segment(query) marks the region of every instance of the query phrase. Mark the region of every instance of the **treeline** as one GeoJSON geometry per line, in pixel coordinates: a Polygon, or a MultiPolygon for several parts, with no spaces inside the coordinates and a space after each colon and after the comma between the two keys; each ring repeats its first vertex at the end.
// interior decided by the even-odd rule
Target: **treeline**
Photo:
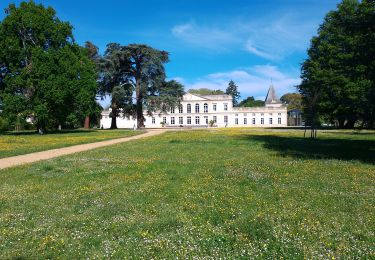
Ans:
{"type": "Polygon", "coordinates": [[[303,104],[305,108],[306,123],[314,128],[322,120],[333,123],[341,128],[352,128],[356,126],[360,127],[375,128],[375,122],[375,0],[364,0],[360,2],[353,0],[344,0],[335,10],[328,13],[318,31],[318,35],[311,40],[311,45],[308,51],[308,58],[303,62],[301,72],[302,83],[297,87],[303,98],[303,104]]]}
{"type": "Polygon", "coordinates": [[[96,124],[102,108],[97,102],[97,98],[111,95],[112,121],[112,128],[117,128],[116,117],[120,112],[124,116],[136,116],[139,128],[144,126],[143,109],[146,108],[149,114],[161,110],[166,110],[171,106],[175,106],[183,94],[183,86],[175,81],[165,82],[166,75],[164,65],[169,59],[169,52],[157,50],[149,46],[140,44],[130,44],[125,46],[115,43],[109,43],[103,56],[99,55],[98,48],[92,43],[87,41],[84,47],[80,46],[75,42],[72,31],[72,24],[59,20],[54,9],[30,1],[21,3],[19,7],[13,4],[5,9],[6,16],[0,23],[0,128],[13,128],[17,129],[26,124],[26,119],[31,120],[38,129],[53,129],[70,128],[82,126],[84,121],[87,127],[90,117],[96,124]]]}

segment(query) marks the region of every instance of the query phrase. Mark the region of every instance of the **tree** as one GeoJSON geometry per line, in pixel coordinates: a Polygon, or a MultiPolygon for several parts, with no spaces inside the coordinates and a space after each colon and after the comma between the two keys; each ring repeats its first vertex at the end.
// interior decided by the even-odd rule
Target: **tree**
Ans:
{"type": "Polygon", "coordinates": [[[265,102],[261,100],[254,100],[256,99],[252,96],[248,97],[240,102],[238,106],[241,107],[261,107],[265,105],[265,102]]]}
{"type": "Polygon", "coordinates": [[[328,13],[319,29],[317,36],[312,39],[307,58],[302,65],[301,73],[302,83],[298,88],[302,96],[303,102],[307,107],[305,113],[313,119],[309,120],[313,122],[318,115],[325,117],[332,121],[337,122],[339,127],[352,128],[356,122],[362,122],[362,125],[373,127],[375,115],[374,102],[375,93],[374,86],[374,34],[375,2],[369,0],[360,2],[352,0],[344,0],[336,10],[328,13]]]}
{"type": "MultiPolygon", "coordinates": [[[[95,65],[96,71],[98,75],[97,77],[99,78],[100,69],[99,64],[100,66],[100,61],[99,48],[90,41],[86,41],[84,47],[88,56],[88,57],[95,65]]],[[[90,116],[95,115],[93,114],[97,114],[98,108],[102,107],[95,101],[97,100],[93,100],[93,102],[91,105],[91,115],[90,114],[86,115],[84,123],[84,128],[87,129],[90,127],[90,116]]]]}
{"type": "Polygon", "coordinates": [[[285,93],[280,99],[283,103],[287,105],[287,109],[289,110],[296,109],[302,110],[302,95],[298,93],[285,93]]]}
{"type": "Polygon", "coordinates": [[[219,90],[213,90],[206,88],[200,88],[198,89],[190,89],[189,88],[188,93],[202,95],[217,95],[224,94],[224,92],[223,91],[218,89],[219,90]]]}
{"type": "Polygon", "coordinates": [[[124,53],[120,44],[116,43],[109,43],[103,57],[99,59],[99,68],[100,72],[99,79],[100,84],[99,93],[102,97],[106,95],[111,95],[111,129],[117,129],[117,118],[120,109],[126,109],[129,115],[134,110],[132,98],[133,92],[133,85],[129,83],[128,74],[130,70],[130,64],[128,60],[128,56],[124,53]],[[119,96],[122,92],[125,96],[120,99],[119,96]],[[112,97],[115,92],[116,94],[115,98],[112,97]],[[123,88],[123,91],[118,88],[123,88]]]}
{"type": "Polygon", "coordinates": [[[84,49],[73,42],[72,27],[68,22],[63,22],[58,19],[54,10],[50,7],[46,8],[42,5],[38,5],[31,1],[21,3],[18,8],[12,3],[6,10],[6,16],[0,24],[0,62],[1,72],[0,95],[4,108],[3,112],[10,121],[14,122],[32,115],[36,121],[38,128],[55,127],[59,125],[75,125],[81,119],[82,113],[88,113],[89,105],[95,97],[96,91],[95,71],[92,62],[88,59],[84,49]]]}
{"type": "Polygon", "coordinates": [[[238,88],[236,84],[231,80],[229,83],[227,88],[225,94],[230,95],[232,96],[233,100],[233,106],[237,106],[238,104],[238,100],[240,96],[240,93],[238,92],[238,88]]]}
{"type": "MultiPolygon", "coordinates": [[[[107,47],[102,64],[103,69],[102,84],[102,93],[111,93],[114,86],[120,86],[125,89],[126,98],[122,108],[125,116],[135,116],[137,119],[137,127],[140,128],[144,127],[144,118],[143,111],[146,110],[150,114],[158,110],[165,111],[169,108],[177,106],[183,94],[183,86],[179,83],[175,81],[165,82],[165,72],[164,65],[168,60],[168,52],[158,50],[146,45],[140,44],[132,44],[125,46],[111,42],[107,47]],[[135,91],[135,103],[131,100],[135,91]]],[[[119,106],[112,101],[112,125],[114,128],[114,116],[118,115],[119,106]]]]}

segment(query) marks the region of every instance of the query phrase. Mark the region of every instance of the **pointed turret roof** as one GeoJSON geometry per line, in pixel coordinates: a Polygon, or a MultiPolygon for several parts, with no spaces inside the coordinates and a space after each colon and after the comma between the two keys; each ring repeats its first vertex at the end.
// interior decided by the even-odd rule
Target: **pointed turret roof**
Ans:
{"type": "Polygon", "coordinates": [[[273,85],[272,81],[271,80],[271,84],[268,91],[265,101],[266,104],[274,104],[281,103],[281,102],[278,98],[276,94],[276,92],[273,85]]]}

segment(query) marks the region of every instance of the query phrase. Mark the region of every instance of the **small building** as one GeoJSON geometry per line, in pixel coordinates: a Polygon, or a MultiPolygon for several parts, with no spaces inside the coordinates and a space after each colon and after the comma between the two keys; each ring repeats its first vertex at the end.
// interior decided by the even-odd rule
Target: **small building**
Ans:
{"type": "Polygon", "coordinates": [[[288,116],[288,126],[304,126],[303,115],[302,111],[299,109],[292,109],[287,112],[288,116]]]}
{"type": "MultiPolygon", "coordinates": [[[[155,113],[151,116],[144,110],[145,123],[145,128],[160,128],[164,126],[173,127],[208,127],[211,120],[215,126],[220,127],[287,127],[287,109],[277,97],[273,84],[270,85],[265,102],[265,106],[261,107],[233,107],[232,96],[228,95],[201,95],[188,93],[184,95],[178,107],[172,108],[166,113],[155,113]]],[[[117,119],[117,128],[132,128],[137,125],[136,118],[129,118],[125,117],[120,113],[117,119]]],[[[105,129],[111,127],[110,108],[101,113],[100,127],[105,129]]]]}

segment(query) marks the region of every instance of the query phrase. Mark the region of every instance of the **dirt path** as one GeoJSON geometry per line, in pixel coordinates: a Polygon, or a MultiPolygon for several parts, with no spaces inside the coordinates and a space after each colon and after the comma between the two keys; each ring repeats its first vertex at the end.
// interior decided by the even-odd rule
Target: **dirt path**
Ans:
{"type": "Polygon", "coordinates": [[[78,145],[67,147],[49,150],[22,155],[4,158],[0,160],[0,170],[3,169],[20,165],[49,159],[61,156],[75,153],[89,150],[106,146],[117,144],[134,140],[153,136],[158,135],[166,131],[165,129],[156,130],[147,130],[146,133],[134,136],[115,139],[98,142],[78,145]]]}

